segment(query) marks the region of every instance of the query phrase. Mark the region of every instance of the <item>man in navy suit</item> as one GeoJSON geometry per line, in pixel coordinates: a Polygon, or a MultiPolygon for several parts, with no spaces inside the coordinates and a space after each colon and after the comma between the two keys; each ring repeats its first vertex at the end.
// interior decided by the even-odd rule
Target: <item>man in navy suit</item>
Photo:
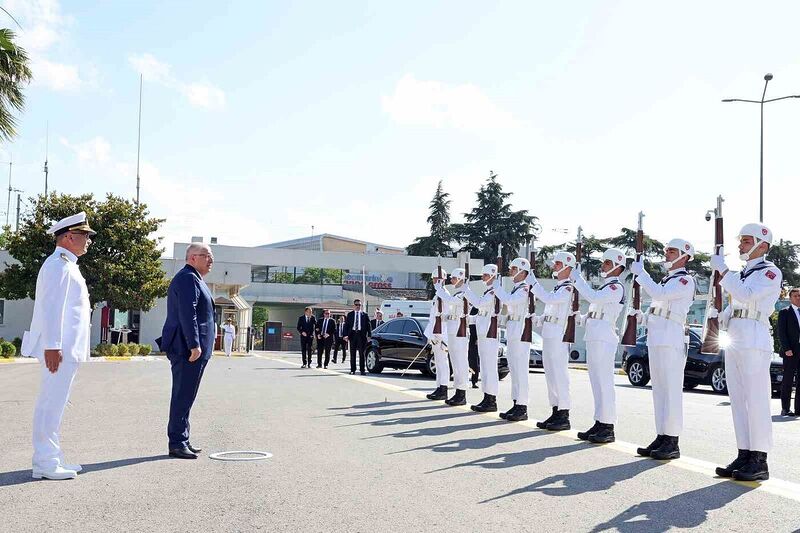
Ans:
{"type": "Polygon", "coordinates": [[[297,330],[300,335],[302,359],[302,364],[301,368],[310,368],[312,359],[312,345],[317,324],[316,318],[313,316],[311,307],[306,307],[303,314],[298,319],[297,326],[297,330]]]}
{"type": "Polygon", "coordinates": [[[186,250],[186,265],[175,275],[170,284],[167,299],[167,316],[162,332],[162,337],[156,340],[162,351],[166,353],[171,365],[173,379],[168,428],[169,455],[180,459],[196,459],[200,449],[192,446],[189,439],[190,424],[189,417],[206,366],[212,355],[216,335],[215,310],[212,294],[202,278],[211,270],[214,260],[210,247],[202,243],[192,243],[186,250]]]}
{"type": "Polygon", "coordinates": [[[800,366],[798,362],[800,355],[800,289],[794,288],[789,291],[790,306],[778,312],[778,319],[777,330],[781,346],[780,354],[783,359],[783,372],[781,396],[782,411],[780,416],[800,416],[800,395],[795,390],[795,410],[791,412],[791,398],[796,376],[798,376],[798,384],[800,384],[800,366]]]}
{"type": "Polygon", "coordinates": [[[351,369],[350,374],[355,374],[356,370],[356,351],[360,355],[358,360],[361,373],[364,376],[365,351],[368,339],[371,335],[371,327],[368,315],[361,310],[361,303],[360,299],[354,299],[353,311],[349,312],[345,320],[344,333],[344,340],[348,342],[350,349],[350,354],[351,360],[350,365],[351,369]]]}

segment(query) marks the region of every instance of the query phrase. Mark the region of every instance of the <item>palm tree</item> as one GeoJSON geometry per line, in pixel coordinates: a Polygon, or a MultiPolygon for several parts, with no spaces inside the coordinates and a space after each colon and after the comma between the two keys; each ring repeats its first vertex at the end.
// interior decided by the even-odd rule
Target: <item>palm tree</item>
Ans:
{"type": "Polygon", "coordinates": [[[16,129],[17,119],[13,114],[13,110],[22,111],[25,99],[22,90],[22,86],[30,82],[32,78],[32,73],[29,67],[29,59],[25,50],[14,43],[15,35],[13,31],[8,29],[0,29],[0,139],[9,140],[16,136],[16,129]]]}

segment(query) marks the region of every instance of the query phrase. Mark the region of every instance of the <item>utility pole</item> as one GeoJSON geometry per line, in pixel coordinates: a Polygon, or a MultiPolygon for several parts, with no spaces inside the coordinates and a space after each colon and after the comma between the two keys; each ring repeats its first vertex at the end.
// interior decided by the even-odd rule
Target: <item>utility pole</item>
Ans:
{"type": "Polygon", "coordinates": [[[44,171],[45,179],[44,194],[46,198],[48,191],[48,163],[49,141],[49,120],[47,124],[46,135],[46,150],[44,166],[43,171],[44,171]]]}
{"type": "Polygon", "coordinates": [[[138,126],[137,153],[136,182],[136,202],[138,206],[140,197],[140,175],[139,171],[140,167],[140,156],[141,134],[141,122],[142,100],[142,92],[143,76],[144,75],[140,74],[140,86],[139,103],[138,126]]]}
{"type": "Polygon", "coordinates": [[[9,165],[8,191],[8,195],[6,215],[6,226],[9,225],[10,207],[10,202],[12,190],[11,181],[12,161],[11,154],[9,154],[10,158],[9,165]]]}
{"type": "Polygon", "coordinates": [[[20,215],[21,199],[21,195],[19,192],[17,195],[17,201],[16,222],[16,227],[15,231],[18,232],[19,230],[20,215]]]}

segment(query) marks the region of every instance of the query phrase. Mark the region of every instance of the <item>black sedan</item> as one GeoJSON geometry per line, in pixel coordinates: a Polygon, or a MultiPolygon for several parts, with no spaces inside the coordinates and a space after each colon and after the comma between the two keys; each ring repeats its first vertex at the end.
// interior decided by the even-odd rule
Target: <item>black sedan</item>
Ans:
{"type": "MultiPolygon", "coordinates": [[[[437,371],[434,357],[430,346],[423,333],[428,324],[428,318],[405,317],[389,320],[374,330],[366,351],[366,369],[371,373],[381,373],[385,368],[404,369],[410,366],[428,376],[435,377],[437,371]]],[[[500,354],[498,360],[498,371],[501,380],[509,373],[508,364],[504,354],[500,354]]]]}
{"type": "MultiPolygon", "coordinates": [[[[687,358],[684,373],[684,388],[692,389],[700,385],[709,385],[716,393],[727,394],[727,390],[724,363],[724,350],[717,354],[704,354],[700,352],[701,345],[702,327],[692,325],[689,330],[689,342],[687,358]]],[[[636,347],[626,347],[622,356],[622,365],[632,385],[642,387],[648,385],[650,378],[648,352],[646,341],[648,336],[644,335],[637,339],[636,347]]],[[[773,393],[779,390],[781,385],[782,365],[780,358],[776,356],[771,363],[770,371],[773,393]]]]}

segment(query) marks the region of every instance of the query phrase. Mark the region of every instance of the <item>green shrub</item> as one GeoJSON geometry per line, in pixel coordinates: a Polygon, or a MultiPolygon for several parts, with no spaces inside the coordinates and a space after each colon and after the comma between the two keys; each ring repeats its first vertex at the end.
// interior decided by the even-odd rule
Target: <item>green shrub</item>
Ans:
{"type": "Polygon", "coordinates": [[[118,344],[117,346],[116,344],[117,350],[117,356],[128,356],[129,354],[129,346],[126,344],[118,344]]]}
{"type": "Polygon", "coordinates": [[[140,347],[140,345],[136,343],[129,343],[128,346],[130,355],[135,356],[136,356],[140,355],[139,351],[140,347]]]}
{"type": "Polygon", "coordinates": [[[17,337],[13,339],[12,343],[16,348],[16,352],[17,354],[21,353],[21,349],[22,339],[18,337],[17,337]]]}
{"type": "Polygon", "coordinates": [[[139,345],[139,355],[145,356],[150,354],[152,350],[152,349],[151,345],[147,344],[141,344],[143,345],[139,345]]]}
{"type": "Polygon", "coordinates": [[[118,355],[118,345],[107,345],[105,356],[112,357],[113,357],[118,355]]]}
{"type": "Polygon", "coordinates": [[[8,358],[14,357],[17,353],[17,349],[15,345],[11,342],[7,342],[3,344],[3,355],[8,358]]]}
{"type": "Polygon", "coordinates": [[[9,348],[14,349],[13,345],[4,340],[0,340],[0,357],[7,358],[12,357],[9,348]]]}

